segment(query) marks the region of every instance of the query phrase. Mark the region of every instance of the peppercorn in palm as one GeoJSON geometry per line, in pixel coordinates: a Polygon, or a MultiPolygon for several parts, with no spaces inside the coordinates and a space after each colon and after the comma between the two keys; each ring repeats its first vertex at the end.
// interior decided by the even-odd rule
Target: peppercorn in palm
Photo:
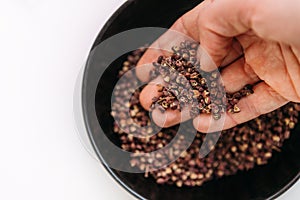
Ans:
{"type": "Polygon", "coordinates": [[[241,112],[237,104],[240,99],[253,93],[252,87],[251,85],[247,85],[241,90],[233,94],[226,93],[218,70],[207,72],[201,70],[200,62],[196,59],[198,44],[187,41],[180,43],[180,47],[172,47],[173,54],[167,57],[161,56],[152,64],[155,66],[154,70],[150,72],[150,77],[153,79],[161,75],[167,86],[162,88],[158,91],[163,94],[158,98],[153,98],[152,110],[157,107],[163,112],[168,109],[176,109],[180,110],[184,107],[188,107],[190,104],[190,116],[193,118],[202,113],[212,113],[215,120],[220,119],[222,113],[226,111],[233,113],[241,112]]]}

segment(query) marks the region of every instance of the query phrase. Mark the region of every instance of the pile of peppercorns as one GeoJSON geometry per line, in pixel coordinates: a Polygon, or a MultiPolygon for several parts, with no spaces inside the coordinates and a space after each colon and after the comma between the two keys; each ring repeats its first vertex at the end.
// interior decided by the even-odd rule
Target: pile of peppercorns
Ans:
{"type": "Polygon", "coordinates": [[[231,94],[225,92],[225,89],[221,81],[219,70],[215,70],[211,72],[206,72],[201,69],[200,62],[196,59],[198,43],[186,41],[181,43],[179,47],[173,47],[173,54],[170,56],[161,56],[152,64],[155,66],[154,70],[150,72],[150,77],[153,79],[158,76],[162,77],[167,86],[159,88],[159,92],[163,94],[158,98],[152,98],[153,103],[151,109],[157,108],[163,112],[168,109],[179,110],[191,104],[190,114],[192,119],[201,113],[211,113],[216,120],[220,119],[222,113],[226,111],[233,113],[238,113],[241,109],[236,105],[240,99],[253,93],[252,87],[251,85],[247,85],[238,92],[231,94]]]}
{"type": "MultiPolygon", "coordinates": [[[[192,144],[187,150],[181,149],[182,144],[186,142],[186,138],[183,136],[166,152],[155,154],[155,157],[138,157],[140,153],[152,152],[166,146],[175,136],[179,127],[177,126],[162,129],[156,134],[157,127],[151,123],[149,112],[144,109],[140,104],[139,97],[142,88],[136,89],[139,81],[132,81],[136,74],[129,70],[134,69],[139,59],[142,55],[145,49],[141,49],[132,53],[124,63],[123,67],[118,75],[123,76],[122,80],[116,87],[114,91],[115,99],[112,105],[112,109],[111,113],[118,123],[114,122],[114,132],[119,135],[122,144],[121,148],[127,151],[133,152],[132,158],[130,162],[131,166],[146,171],[145,177],[151,176],[155,178],[158,184],[173,184],[179,187],[184,186],[199,186],[212,179],[233,175],[242,170],[250,170],[256,165],[264,165],[272,156],[273,151],[280,151],[284,141],[290,137],[290,132],[298,122],[300,109],[300,105],[295,103],[290,103],[285,106],[270,113],[259,117],[246,123],[239,125],[231,129],[223,131],[219,138],[219,133],[210,133],[208,138],[206,134],[197,132],[192,144]],[[159,166],[163,163],[168,163],[168,160],[173,160],[175,156],[179,157],[175,161],[163,168],[156,170],[149,169],[149,166],[159,166]],[[203,143],[206,150],[210,152],[203,158],[200,157],[203,143]],[[132,96],[130,102],[124,104],[124,100],[128,95],[132,96]],[[134,137],[137,134],[142,134],[144,138],[134,137]],[[133,119],[136,124],[134,126],[129,119],[133,119]]],[[[236,104],[238,99],[252,91],[248,86],[244,92],[240,92],[236,94],[227,95],[227,98],[233,100],[229,107],[233,109],[236,104]]],[[[182,124],[187,136],[196,132],[189,120],[188,122],[182,124]]],[[[187,54],[181,56],[186,60],[191,59],[187,57],[192,53],[182,52],[187,54]]],[[[187,104],[178,103],[178,109],[187,104]]],[[[205,110],[210,103],[202,107],[205,110]]],[[[178,51],[181,48],[175,47],[173,48],[178,51]]],[[[172,102],[167,103],[171,105],[166,109],[171,108],[172,102]]],[[[162,64],[164,59],[159,58],[162,64]]],[[[169,95],[165,93],[162,98],[169,95]]]]}

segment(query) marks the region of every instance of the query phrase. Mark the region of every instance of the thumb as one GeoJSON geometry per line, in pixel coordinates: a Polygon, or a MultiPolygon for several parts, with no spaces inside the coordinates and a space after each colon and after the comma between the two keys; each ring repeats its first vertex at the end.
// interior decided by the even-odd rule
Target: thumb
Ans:
{"type": "Polygon", "coordinates": [[[201,69],[208,72],[215,70],[222,64],[224,60],[228,55],[230,51],[231,48],[232,50],[232,38],[225,37],[215,34],[211,32],[206,32],[208,33],[204,36],[200,36],[200,44],[197,52],[198,58],[200,61],[201,69]]]}
{"type": "Polygon", "coordinates": [[[243,1],[237,0],[228,0],[224,1],[213,1],[208,5],[206,9],[201,11],[198,16],[197,21],[198,26],[199,30],[199,37],[201,48],[199,48],[199,58],[202,63],[201,67],[206,71],[210,71],[221,65],[222,62],[227,55],[229,51],[232,47],[234,37],[246,32],[250,29],[251,14],[253,9],[252,8],[255,1],[247,0],[243,1]]]}

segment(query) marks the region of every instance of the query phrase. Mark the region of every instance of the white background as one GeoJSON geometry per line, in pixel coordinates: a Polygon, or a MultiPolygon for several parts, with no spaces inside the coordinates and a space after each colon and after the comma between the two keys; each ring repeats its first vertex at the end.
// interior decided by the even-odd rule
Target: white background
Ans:
{"type": "MultiPolygon", "coordinates": [[[[123,0],[0,0],[0,103],[1,128],[0,149],[0,200],[17,200],[21,199],[40,200],[88,200],[113,199],[130,200],[134,198],[118,185],[109,175],[100,164],[89,155],[82,145],[76,131],[73,116],[73,94],[77,76],[86,59],[92,44],[102,26],[113,12],[125,1],[123,0]]],[[[282,199],[297,199],[300,194],[300,182],[280,198],[282,199]]]]}

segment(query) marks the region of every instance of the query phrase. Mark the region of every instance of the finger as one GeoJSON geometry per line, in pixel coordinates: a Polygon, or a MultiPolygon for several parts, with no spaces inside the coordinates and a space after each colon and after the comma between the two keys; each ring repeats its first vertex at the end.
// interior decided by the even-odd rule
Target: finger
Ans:
{"type": "MultiPolygon", "coordinates": [[[[189,120],[191,118],[189,113],[190,107],[186,107],[181,110],[182,111],[168,109],[163,113],[158,109],[154,109],[152,112],[152,118],[155,124],[156,123],[158,126],[163,127],[168,127],[173,126],[182,122],[185,121],[189,120]]],[[[162,95],[161,92],[158,92],[159,88],[161,88],[161,86],[165,86],[165,83],[161,77],[158,77],[152,81],[147,85],[145,87],[141,92],[140,95],[140,102],[143,107],[148,111],[153,103],[152,99],[154,98],[152,97],[158,97],[162,95]]]]}
{"type": "Polygon", "coordinates": [[[224,58],[220,66],[221,68],[226,67],[231,64],[238,60],[239,59],[243,57],[243,49],[241,45],[237,40],[233,40],[232,46],[231,47],[229,51],[227,56],[224,58]]]}
{"type": "Polygon", "coordinates": [[[286,65],[287,70],[287,74],[288,73],[291,80],[291,82],[295,91],[295,95],[289,100],[291,100],[295,102],[300,102],[300,87],[299,89],[300,81],[300,63],[298,59],[299,57],[300,59],[300,54],[297,58],[296,54],[291,47],[284,45],[283,47],[283,51],[282,51],[286,61],[286,63],[289,63],[287,67],[286,65]]]}
{"type": "Polygon", "coordinates": [[[226,92],[231,93],[236,92],[243,88],[244,86],[248,84],[252,84],[256,83],[260,80],[249,65],[245,62],[244,58],[242,58],[228,66],[222,69],[221,75],[223,83],[225,87],[226,92]]]}
{"type": "Polygon", "coordinates": [[[139,100],[144,109],[149,110],[153,102],[152,101],[153,98],[157,97],[157,98],[162,95],[160,91],[159,93],[159,89],[161,86],[165,86],[165,83],[161,77],[160,76],[158,77],[147,84],[143,89],[140,94],[139,100]]]}
{"type": "MultiPolygon", "coordinates": [[[[136,72],[137,77],[142,81],[145,82],[149,81],[150,77],[149,75],[151,70],[153,70],[152,63],[157,60],[158,57],[162,55],[170,55],[173,46],[179,46],[180,43],[186,40],[189,40],[193,42],[200,42],[199,33],[197,19],[199,12],[202,12],[205,8],[210,2],[205,1],[195,8],[178,19],[166,33],[161,36],[158,40],[153,43],[145,53],[140,60],[137,65],[136,72]],[[147,68],[138,68],[143,65],[147,65],[147,68]]],[[[226,55],[221,63],[223,67],[225,66],[233,61],[237,58],[243,53],[241,48],[237,41],[233,41],[232,47],[231,44],[227,50],[226,48],[226,55]]],[[[210,56],[204,52],[202,52],[200,47],[198,58],[200,61],[203,60],[204,66],[209,62],[204,60],[210,60],[210,56]]],[[[213,66],[216,67],[216,65],[213,66]]]]}
{"type": "MultiPolygon", "coordinates": [[[[202,44],[202,47],[212,59],[217,67],[221,64],[227,54],[234,37],[245,32],[249,30],[251,25],[249,22],[251,17],[252,16],[248,14],[252,12],[253,5],[252,1],[247,1],[230,0],[226,1],[213,1],[206,9],[199,13],[198,20],[199,34],[200,43],[202,44]]],[[[204,65],[204,70],[209,71],[211,70],[211,62],[204,65]]]]}
{"type": "Polygon", "coordinates": [[[177,110],[170,110],[172,109],[167,110],[164,112],[162,112],[158,109],[154,109],[152,112],[152,118],[155,124],[161,127],[170,127],[180,123],[188,120],[191,119],[190,114],[190,108],[188,107],[184,107],[181,111],[177,110]]]}
{"type": "Polygon", "coordinates": [[[237,40],[231,40],[233,41],[229,44],[230,46],[224,48],[220,48],[213,54],[207,52],[205,48],[202,47],[204,46],[199,46],[199,48],[197,52],[197,56],[200,62],[201,68],[203,70],[209,72],[213,71],[220,67],[225,67],[230,64],[237,60],[238,58],[242,57],[243,53],[243,49],[240,44],[237,40]],[[216,57],[220,57],[220,62],[215,62],[216,58],[216,57]],[[219,54],[221,55],[216,55],[219,54]]]}
{"type": "MultiPolygon", "coordinates": [[[[191,118],[189,113],[190,107],[186,107],[181,110],[182,111],[168,109],[163,113],[158,109],[154,109],[152,112],[152,118],[155,124],[156,123],[158,126],[163,127],[168,127],[173,126],[180,123],[188,120],[191,118]]],[[[158,92],[159,88],[161,88],[161,86],[165,86],[165,83],[161,77],[158,77],[152,81],[147,85],[145,87],[141,92],[140,95],[140,102],[143,107],[148,111],[153,103],[152,101],[153,97],[158,97],[162,95],[161,92],[158,92]]]]}
{"type": "MultiPolygon", "coordinates": [[[[245,58],[247,62],[252,68],[255,73],[260,79],[265,81],[269,85],[273,87],[275,91],[291,101],[300,101],[296,91],[299,85],[295,83],[292,77],[300,75],[298,70],[293,71],[293,75],[289,70],[293,68],[296,69],[299,67],[298,61],[291,58],[291,52],[287,52],[289,47],[287,45],[269,41],[267,42],[260,39],[259,42],[261,43],[254,43],[251,47],[253,48],[247,48],[245,52],[245,58]],[[261,50],[262,46],[264,48],[261,50]]],[[[243,45],[250,45],[245,43],[246,38],[242,36],[240,40],[243,45]]]]}
{"type": "Polygon", "coordinates": [[[228,129],[245,122],[255,118],[259,116],[270,112],[288,103],[286,99],[281,96],[266,84],[267,83],[262,82],[254,87],[254,93],[244,98],[239,101],[238,106],[241,110],[241,112],[232,114],[233,113],[228,113],[224,114],[224,124],[220,124],[223,120],[211,120],[211,115],[204,114],[200,115],[193,120],[194,127],[201,132],[213,132],[218,131],[221,129],[228,129]]]}

